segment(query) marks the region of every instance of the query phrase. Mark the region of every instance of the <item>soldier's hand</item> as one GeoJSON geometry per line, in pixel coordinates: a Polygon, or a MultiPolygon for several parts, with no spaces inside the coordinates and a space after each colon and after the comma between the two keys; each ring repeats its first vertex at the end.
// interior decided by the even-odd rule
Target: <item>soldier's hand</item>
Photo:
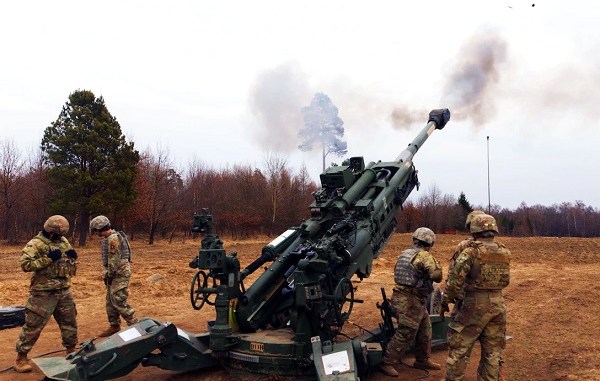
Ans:
{"type": "Polygon", "coordinates": [[[48,256],[48,257],[52,259],[52,261],[56,261],[60,259],[62,254],[60,249],[53,249],[49,251],[48,256]]]}
{"type": "Polygon", "coordinates": [[[441,302],[443,303],[440,305],[440,309],[439,314],[440,317],[443,321],[445,318],[445,313],[448,312],[449,312],[449,308],[448,303],[441,302]]]}
{"type": "Polygon", "coordinates": [[[78,255],[76,251],[73,249],[71,249],[65,252],[66,256],[71,259],[77,259],[78,255]]]}

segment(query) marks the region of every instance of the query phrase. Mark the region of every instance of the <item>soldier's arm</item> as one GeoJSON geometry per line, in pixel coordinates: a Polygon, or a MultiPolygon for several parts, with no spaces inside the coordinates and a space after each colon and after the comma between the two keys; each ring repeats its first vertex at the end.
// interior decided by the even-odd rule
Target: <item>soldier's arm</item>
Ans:
{"type": "Polygon", "coordinates": [[[449,271],[445,295],[444,298],[447,302],[453,302],[461,293],[467,277],[471,269],[473,262],[471,254],[472,249],[468,248],[460,253],[457,258],[454,267],[449,271]]]}
{"type": "MultiPolygon", "coordinates": [[[[502,244],[500,244],[509,262],[509,264],[512,260],[512,255],[511,251],[502,244]]],[[[507,285],[510,284],[510,270],[508,273],[507,285]]]]}
{"type": "Polygon", "coordinates": [[[422,256],[420,263],[420,269],[428,274],[429,277],[435,282],[440,282],[443,277],[442,269],[440,264],[430,253],[426,252],[421,253],[427,253],[422,256]]]}
{"type": "Polygon", "coordinates": [[[119,246],[120,242],[117,234],[112,234],[108,238],[107,246],[108,244],[108,260],[107,277],[113,277],[119,269],[120,261],[120,257],[119,246]]]}
{"type": "Polygon", "coordinates": [[[21,267],[23,271],[28,272],[36,271],[42,269],[46,267],[52,263],[52,259],[47,256],[43,251],[41,247],[40,249],[35,243],[30,241],[27,245],[23,248],[22,253],[19,259],[21,267]]]}
{"type": "Polygon", "coordinates": [[[70,242],[65,238],[63,236],[63,241],[66,245],[66,247],[65,251],[72,250],[74,249],[70,242]]]}

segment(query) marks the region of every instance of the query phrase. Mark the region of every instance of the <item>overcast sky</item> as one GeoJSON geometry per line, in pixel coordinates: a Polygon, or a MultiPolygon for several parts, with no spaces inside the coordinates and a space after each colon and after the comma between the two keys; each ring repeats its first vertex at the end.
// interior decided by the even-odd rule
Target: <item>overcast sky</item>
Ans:
{"type": "MultiPolygon", "coordinates": [[[[175,164],[182,169],[193,159],[217,169],[240,164],[263,167],[266,152],[280,152],[296,171],[304,164],[316,182],[321,169],[320,151],[299,152],[297,132],[303,125],[300,109],[308,105],[316,92],[326,93],[338,108],[344,124],[349,156],[364,156],[366,161],[392,161],[426,124],[429,109],[448,107],[453,115],[446,128],[433,134],[414,158],[422,186],[412,200],[436,186],[442,193],[458,196],[462,190],[473,205],[488,205],[487,136],[489,141],[491,203],[512,209],[524,202],[529,205],[581,201],[596,208],[600,207],[600,131],[597,112],[600,105],[600,2],[580,1],[345,1],[5,1],[0,4],[0,128],[3,138],[15,141],[23,152],[38,148],[44,130],[57,117],[71,92],[83,88],[103,97],[109,110],[138,149],[168,149],[175,164]]],[[[340,158],[328,157],[327,162],[341,162],[340,158]]]]}

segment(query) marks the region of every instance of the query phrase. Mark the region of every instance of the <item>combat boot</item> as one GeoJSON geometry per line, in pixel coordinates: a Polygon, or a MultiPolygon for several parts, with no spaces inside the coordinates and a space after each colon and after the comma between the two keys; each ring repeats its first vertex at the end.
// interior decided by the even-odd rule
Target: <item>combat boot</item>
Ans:
{"type": "Polygon", "coordinates": [[[379,367],[380,372],[387,376],[393,377],[397,377],[400,375],[399,374],[393,366],[392,364],[387,364],[389,363],[382,362],[379,367]]]}
{"type": "Polygon", "coordinates": [[[431,359],[428,359],[424,361],[415,361],[413,367],[417,369],[428,370],[439,370],[441,369],[441,365],[432,361],[431,359]]]}
{"type": "Polygon", "coordinates": [[[21,373],[31,372],[32,370],[32,366],[28,364],[28,359],[27,354],[21,353],[19,351],[17,358],[15,362],[14,369],[16,372],[21,373]]]}
{"type": "Polygon", "coordinates": [[[66,355],[67,355],[75,351],[76,350],[75,346],[69,346],[67,347],[66,348],[66,355]]]}
{"type": "Polygon", "coordinates": [[[120,331],[120,325],[115,325],[117,326],[112,325],[104,331],[99,334],[98,336],[101,337],[107,337],[112,335],[120,331]]]}

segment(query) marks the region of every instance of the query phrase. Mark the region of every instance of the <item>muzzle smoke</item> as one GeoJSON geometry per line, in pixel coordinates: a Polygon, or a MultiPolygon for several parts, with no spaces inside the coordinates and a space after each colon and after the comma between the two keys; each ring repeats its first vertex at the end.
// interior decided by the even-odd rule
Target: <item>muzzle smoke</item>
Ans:
{"type": "Polygon", "coordinates": [[[305,74],[293,63],[287,63],[259,74],[250,95],[249,103],[252,111],[258,121],[258,127],[254,133],[255,139],[262,148],[269,151],[290,152],[297,149],[299,142],[297,135],[299,130],[304,127],[301,110],[310,100],[312,96],[309,90],[305,74]]]}

